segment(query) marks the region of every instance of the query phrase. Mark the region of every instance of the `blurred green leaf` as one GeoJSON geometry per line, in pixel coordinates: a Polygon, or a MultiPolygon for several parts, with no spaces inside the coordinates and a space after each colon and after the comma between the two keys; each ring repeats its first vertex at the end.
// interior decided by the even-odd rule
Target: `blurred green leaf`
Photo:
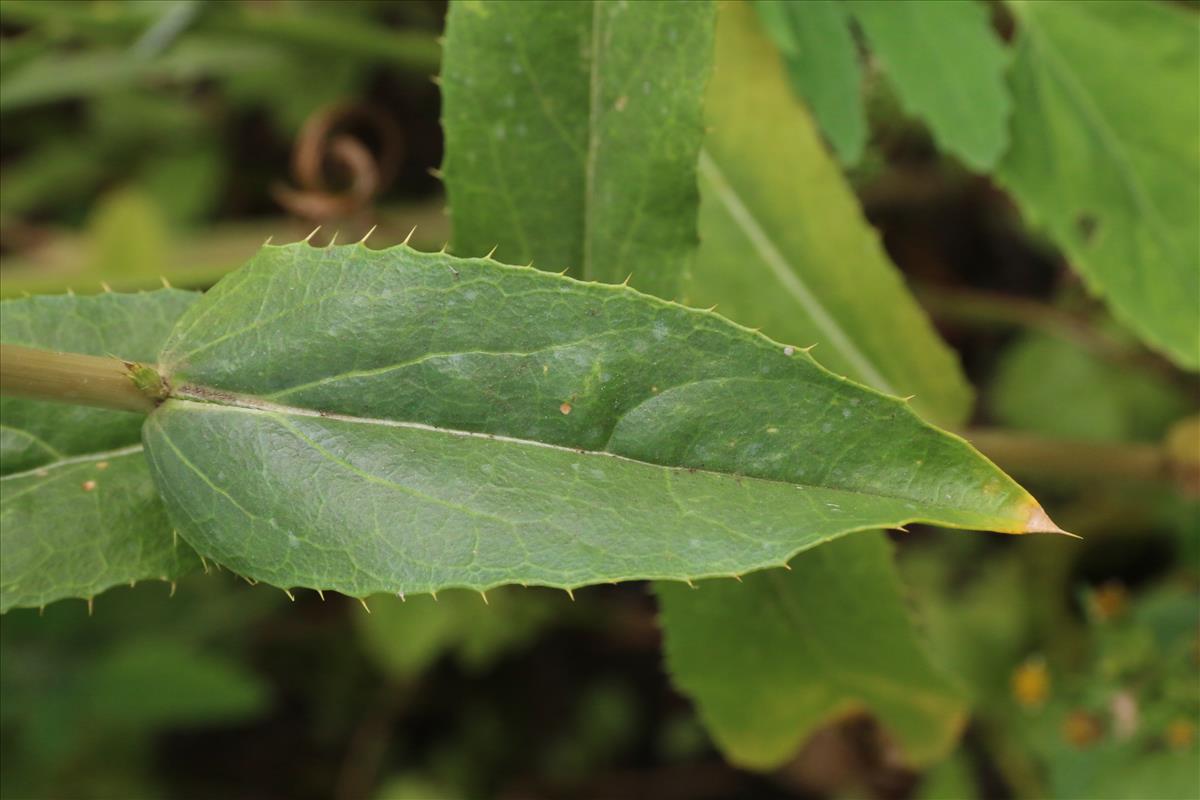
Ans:
{"type": "Polygon", "coordinates": [[[148,280],[161,275],[168,258],[169,246],[169,232],[160,210],[154,199],[138,189],[126,188],[110,192],[97,203],[88,224],[88,232],[91,239],[90,255],[92,260],[89,268],[97,280],[110,280],[114,278],[148,280]]]}
{"type": "Polygon", "coordinates": [[[1200,92],[1196,92],[1196,75],[1200,73],[1200,18],[1191,10],[1167,3],[1110,2],[1102,3],[1013,3],[1018,25],[1016,52],[1010,79],[1015,104],[1011,147],[996,175],[1013,194],[1030,223],[1046,231],[1096,294],[1105,298],[1117,316],[1146,341],[1186,368],[1200,368],[1200,147],[1200,92]]]}
{"type": "Polygon", "coordinates": [[[634,287],[671,299],[696,246],[695,159],[703,133],[701,103],[711,63],[713,5],[702,2],[460,2],[450,6],[442,84],[446,156],[443,168],[453,210],[456,253],[478,257],[496,248],[498,260],[556,270],[565,269],[585,280],[617,283],[631,275],[634,287]]]}
{"type": "Polygon", "coordinates": [[[755,6],[763,26],[782,54],[793,88],[807,102],[842,164],[854,166],[861,158],[869,135],[862,96],[862,78],[857,46],[851,31],[849,9],[842,0],[808,0],[804,2],[789,0],[756,0],[755,6]]]}
{"type": "Polygon", "coordinates": [[[914,547],[905,551],[899,563],[904,583],[915,597],[924,636],[938,664],[963,682],[974,707],[984,709],[1011,703],[1010,680],[1013,668],[1026,654],[1033,631],[1029,618],[1033,611],[1022,587],[1026,579],[1019,560],[1008,554],[986,553],[976,547],[954,559],[955,554],[939,547],[914,547]],[[981,564],[968,582],[960,577],[956,565],[964,562],[981,564]]]}
{"type": "Polygon", "coordinates": [[[947,753],[965,723],[966,707],[960,692],[926,659],[904,610],[889,547],[878,547],[880,534],[865,534],[831,544],[795,559],[791,572],[771,571],[746,576],[742,584],[725,581],[700,583],[696,590],[673,584],[659,583],[666,651],[674,681],[698,702],[700,714],[731,762],[758,770],[776,767],[794,754],[814,730],[854,711],[869,710],[898,741],[910,763],[926,763],[947,753]]]}
{"type": "Polygon", "coordinates": [[[1029,335],[1020,339],[1007,350],[997,366],[990,397],[990,405],[998,420],[1005,425],[1048,435],[1094,441],[1161,440],[1170,423],[1185,415],[1191,406],[1182,390],[1151,371],[1106,361],[1072,343],[1059,338],[1042,335],[1029,335]]]}
{"type": "Polygon", "coordinates": [[[254,716],[266,707],[268,694],[261,682],[236,663],[183,645],[173,640],[133,640],[121,645],[94,665],[78,688],[78,699],[91,723],[124,730],[188,725],[225,724],[254,716]]]}
{"type": "Polygon", "coordinates": [[[981,796],[972,771],[972,766],[967,754],[960,750],[944,762],[931,769],[923,778],[916,796],[917,800],[970,800],[981,796]]]}
{"type": "Polygon", "coordinates": [[[367,652],[382,670],[396,681],[408,681],[417,677],[443,655],[451,655],[469,672],[482,672],[509,653],[530,643],[554,617],[564,598],[533,589],[501,588],[488,593],[487,603],[475,592],[451,591],[440,593],[437,600],[423,594],[403,601],[391,594],[369,598],[370,613],[355,618],[367,652]]]}
{"type": "Polygon", "coordinates": [[[140,59],[127,53],[96,50],[73,53],[53,52],[4,76],[0,81],[0,110],[8,112],[25,107],[122,90],[130,86],[143,86],[150,83],[181,82],[258,70],[276,71],[281,65],[278,55],[256,44],[190,39],[163,55],[149,60],[140,59]]]}
{"type": "Polygon", "coordinates": [[[1003,78],[1009,57],[991,26],[987,5],[973,0],[946,2],[939,0],[908,0],[904,2],[878,2],[850,0],[850,8],[906,111],[926,122],[939,145],[975,170],[984,171],[994,167],[1008,146],[1008,119],[1012,102],[1003,78]]]}

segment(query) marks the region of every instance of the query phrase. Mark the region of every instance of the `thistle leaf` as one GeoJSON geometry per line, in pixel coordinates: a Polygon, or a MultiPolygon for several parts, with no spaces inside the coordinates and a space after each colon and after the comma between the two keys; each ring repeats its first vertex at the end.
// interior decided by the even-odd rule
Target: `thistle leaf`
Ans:
{"type": "Polygon", "coordinates": [[[319,250],[300,245],[264,248],[249,264],[223,281],[180,319],[161,356],[174,396],[151,416],[143,432],[154,474],[180,533],[199,551],[245,575],[277,585],[333,589],[356,597],[380,591],[413,593],[524,583],[566,588],[618,580],[729,575],[782,564],[797,552],[853,531],[919,520],[950,526],[1016,532],[1051,529],[1036,501],[965,443],[922,422],[904,403],[829,374],[799,349],[783,346],[707,312],[691,310],[620,286],[589,284],[534,270],[397,248],[376,252],[357,245],[319,250]]]}

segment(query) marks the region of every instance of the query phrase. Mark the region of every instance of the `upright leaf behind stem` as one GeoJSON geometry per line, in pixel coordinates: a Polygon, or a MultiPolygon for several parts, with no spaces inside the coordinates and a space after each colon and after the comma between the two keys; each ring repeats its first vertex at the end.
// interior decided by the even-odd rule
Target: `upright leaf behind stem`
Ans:
{"type": "MultiPolygon", "coordinates": [[[[140,448],[140,431],[144,415],[3,396],[0,407],[0,612],[16,606],[38,606],[67,597],[88,598],[114,585],[150,578],[172,579],[194,567],[197,561],[186,544],[175,542],[140,448]]],[[[195,293],[166,290],[132,295],[106,294],[88,297],[62,296],[9,300],[0,304],[0,340],[5,343],[154,362],[160,345],[177,318],[199,297],[195,293]]]]}
{"type": "Polygon", "coordinates": [[[702,135],[702,99],[711,61],[713,10],[710,2],[653,2],[454,2],[448,15],[442,86],[446,157],[443,169],[455,220],[455,252],[479,257],[496,247],[497,258],[507,263],[528,263],[591,280],[616,283],[632,274],[633,285],[662,297],[675,297],[681,271],[692,255],[697,240],[695,162],[702,135]]]}
{"type": "Polygon", "coordinates": [[[812,355],[826,367],[895,395],[915,394],[914,407],[936,421],[955,423],[965,414],[972,397],[953,352],[942,343],[881,247],[878,234],[867,223],[837,164],[828,156],[806,110],[792,96],[775,51],[758,28],[749,9],[723,10],[716,68],[708,96],[707,115],[710,128],[700,162],[702,243],[692,277],[685,286],[685,301],[699,306],[717,304],[721,313],[786,341],[818,345],[812,355]]]}
{"type": "Polygon", "coordinates": [[[1150,344],[1186,368],[1200,369],[1200,142],[1200,95],[1195,80],[1200,71],[1200,21],[1193,10],[1165,3],[1108,2],[1104,3],[1014,3],[1018,24],[1016,54],[1010,77],[1015,103],[1011,148],[997,172],[998,179],[1013,193],[1024,214],[1059,245],[1093,292],[1104,297],[1118,318],[1150,344]]]}

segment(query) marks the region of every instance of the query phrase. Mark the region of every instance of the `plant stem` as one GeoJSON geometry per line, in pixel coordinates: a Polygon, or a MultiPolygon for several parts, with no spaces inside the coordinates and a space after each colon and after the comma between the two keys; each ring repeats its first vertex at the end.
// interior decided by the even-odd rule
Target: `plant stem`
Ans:
{"type": "Polygon", "coordinates": [[[1136,354],[1136,350],[1112,338],[1089,323],[1085,318],[1062,310],[1041,301],[994,292],[942,287],[926,284],[915,288],[920,302],[934,317],[976,327],[1013,327],[1028,328],[1072,343],[1097,355],[1116,360],[1128,360],[1136,354]]]}
{"type": "Polygon", "coordinates": [[[157,406],[154,394],[138,388],[133,379],[133,371],[139,367],[115,358],[56,352],[4,344],[0,348],[0,393],[50,401],[148,413],[157,406]]]}
{"type": "Polygon", "coordinates": [[[1035,435],[997,429],[974,429],[964,433],[967,439],[1002,468],[1017,474],[1078,479],[1115,479],[1145,481],[1162,481],[1171,479],[1171,461],[1165,448],[1156,444],[1124,442],[1120,443],[1107,443],[1060,439],[1049,439],[1035,435]]]}

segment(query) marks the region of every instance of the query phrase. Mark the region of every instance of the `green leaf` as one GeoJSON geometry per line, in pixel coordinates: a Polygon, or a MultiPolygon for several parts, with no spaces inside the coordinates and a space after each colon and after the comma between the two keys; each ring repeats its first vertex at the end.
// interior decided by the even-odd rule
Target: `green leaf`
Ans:
{"type": "MultiPolygon", "coordinates": [[[[895,383],[925,398],[925,412],[960,424],[970,395],[951,353],[942,344],[880,250],[840,173],[821,148],[807,115],[791,100],[778,62],[743,8],[726,6],[719,21],[717,65],[708,108],[714,120],[707,147],[726,162],[739,192],[727,182],[705,187],[701,259],[692,290],[775,335],[822,341],[816,352],[825,363],[884,389],[895,383]],[[755,248],[760,255],[749,272],[745,252],[755,248]],[[760,124],[735,124],[735,120],[757,120],[760,124]]],[[[721,749],[741,765],[766,769],[786,762],[812,733],[849,709],[870,711],[902,742],[911,761],[929,761],[948,750],[963,718],[963,701],[956,687],[932,666],[903,610],[906,605],[885,538],[871,534],[832,544],[793,561],[794,573],[754,575],[737,588],[705,582],[697,592],[676,591],[664,583],[664,631],[674,679],[693,697],[721,749]],[[698,632],[719,631],[720,640],[707,650],[698,632]]]]}
{"type": "Polygon", "coordinates": [[[1008,118],[1012,104],[1003,78],[1009,57],[990,24],[988,8],[984,4],[972,1],[943,2],[939,1],[877,2],[851,0],[850,8],[895,89],[905,110],[927,122],[937,143],[975,170],[988,170],[996,165],[1008,145],[1008,118]]]}
{"type": "MultiPolygon", "coordinates": [[[[111,586],[149,578],[173,579],[194,567],[196,559],[185,545],[176,546],[139,444],[143,415],[5,397],[0,398],[0,521],[0,612],[16,606],[38,606],[67,597],[89,598],[111,586]]],[[[194,293],[167,290],[129,295],[105,294],[92,297],[58,296],[11,300],[0,303],[0,342],[97,355],[111,354],[132,360],[155,361],[158,348],[177,318],[199,297],[194,293]]]]}
{"type": "Polygon", "coordinates": [[[704,235],[694,272],[685,289],[686,302],[698,305],[719,304],[721,313],[744,324],[763,328],[776,338],[804,345],[817,344],[814,355],[822,365],[893,395],[915,394],[916,409],[936,420],[956,424],[967,413],[971,393],[953,352],[942,343],[883,251],[877,234],[865,221],[857,201],[836,164],[828,156],[806,111],[792,97],[778,58],[747,9],[722,10],[716,68],[706,103],[710,129],[700,163],[702,198],[700,226],[704,235]]]}
{"type": "Polygon", "coordinates": [[[480,256],[496,247],[499,260],[568,270],[583,279],[617,283],[632,274],[634,286],[671,298],[696,245],[695,160],[702,136],[702,97],[711,62],[713,7],[710,2],[455,2],[449,10],[442,81],[446,158],[443,169],[455,218],[455,249],[462,255],[480,256]]]}
{"type": "Polygon", "coordinates": [[[1135,365],[1110,363],[1073,343],[1045,335],[1028,335],[1017,340],[998,361],[989,398],[993,413],[1000,424],[1046,435],[1096,441],[1162,440],[1171,423],[1185,416],[1190,409],[1186,394],[1160,374],[1135,365]]]}
{"type": "Polygon", "coordinates": [[[366,651],[380,668],[395,680],[406,681],[414,679],[443,655],[452,655],[468,671],[481,672],[510,652],[530,643],[554,617],[555,601],[568,602],[561,594],[551,599],[545,593],[518,589],[499,589],[487,595],[487,605],[474,593],[452,591],[439,594],[436,601],[430,597],[413,597],[403,601],[390,595],[370,598],[371,613],[357,616],[356,620],[366,651]]]}
{"type": "Polygon", "coordinates": [[[1018,532],[1054,529],[1033,499],[963,441],[926,425],[902,403],[829,374],[799,350],[779,345],[707,312],[691,310],[618,286],[587,284],[535,270],[396,248],[375,253],[358,244],[317,250],[302,244],[265,248],[245,267],[221,282],[181,318],[160,356],[175,397],[152,414],[143,432],[154,474],[180,533],[200,552],[247,576],[278,585],[334,589],[353,596],[527,583],[565,588],[612,580],[730,575],[783,563],[795,553],[848,532],[921,520],[952,526],[1018,532]]]}
{"type": "Polygon", "coordinates": [[[701,699],[699,712],[722,749],[735,764],[758,769],[774,768],[794,754],[815,728],[847,714],[868,708],[896,738],[909,761],[918,763],[938,757],[953,744],[966,718],[962,695],[927,661],[901,603],[895,602],[901,588],[880,533],[847,538],[797,558],[790,573],[776,570],[747,576],[743,584],[708,581],[695,591],[677,584],[659,584],[666,652],[674,679],[684,691],[701,699]],[[834,572],[846,580],[831,582],[823,577],[834,572]]]}
{"type": "Polygon", "coordinates": [[[861,92],[861,71],[856,43],[852,34],[847,6],[840,0],[808,0],[804,2],[777,0],[756,0],[755,6],[763,26],[782,54],[793,89],[806,100],[842,164],[853,165],[860,160],[869,135],[861,92]]]}
{"type": "Polygon", "coordinates": [[[1012,192],[1026,217],[1055,241],[1095,294],[1105,297],[1118,317],[1147,342],[1186,368],[1200,368],[1200,191],[1200,95],[1195,88],[1200,69],[1197,16],[1189,10],[1164,3],[1015,3],[1018,23],[1016,54],[1010,77],[1015,106],[1011,148],[997,172],[998,179],[1012,192]]]}
{"type": "Polygon", "coordinates": [[[127,736],[148,729],[176,726],[196,727],[207,724],[227,724],[251,717],[264,710],[268,699],[268,687],[234,660],[209,654],[192,646],[164,637],[124,643],[98,661],[82,680],[79,689],[82,715],[89,725],[116,729],[127,736]]]}
{"type": "Polygon", "coordinates": [[[192,38],[175,46],[170,52],[152,59],[139,58],[124,52],[101,50],[51,53],[5,75],[0,82],[0,109],[9,112],[49,103],[95,96],[155,82],[196,80],[207,77],[225,77],[245,71],[270,70],[278,68],[281,62],[278,54],[258,43],[238,43],[214,39],[204,40],[192,38]]]}

